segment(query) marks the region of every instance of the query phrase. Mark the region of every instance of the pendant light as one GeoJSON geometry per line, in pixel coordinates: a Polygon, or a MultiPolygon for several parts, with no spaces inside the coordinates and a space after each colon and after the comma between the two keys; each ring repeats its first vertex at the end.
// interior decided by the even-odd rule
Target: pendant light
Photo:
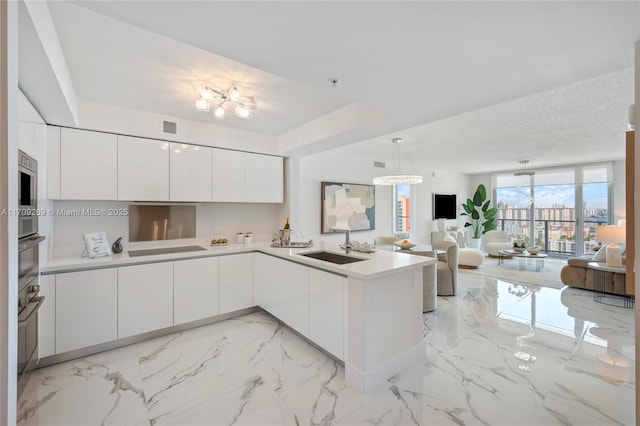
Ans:
{"type": "MultiPolygon", "coordinates": [[[[402,138],[393,138],[392,143],[396,145],[398,164],[397,174],[381,176],[373,178],[374,185],[387,185],[410,184],[418,184],[423,182],[423,177],[417,173],[412,175],[408,174],[401,174],[400,152],[400,148],[404,141],[402,138]]],[[[408,160],[415,172],[416,170],[406,149],[403,145],[402,148],[407,156],[408,160]]]]}

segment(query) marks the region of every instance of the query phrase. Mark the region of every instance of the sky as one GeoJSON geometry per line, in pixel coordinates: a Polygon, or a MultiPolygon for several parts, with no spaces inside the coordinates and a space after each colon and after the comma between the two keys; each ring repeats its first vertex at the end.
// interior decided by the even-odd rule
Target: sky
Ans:
{"type": "MultiPolygon", "coordinates": [[[[536,207],[551,207],[559,204],[568,207],[575,207],[575,191],[573,185],[556,185],[552,186],[539,186],[535,187],[536,207]]],[[[607,183],[595,183],[593,184],[583,184],[583,200],[586,204],[586,208],[605,209],[608,207],[607,198],[607,183]]],[[[498,202],[502,201],[506,204],[521,207],[527,207],[530,203],[529,198],[528,187],[498,188],[498,202]]]]}

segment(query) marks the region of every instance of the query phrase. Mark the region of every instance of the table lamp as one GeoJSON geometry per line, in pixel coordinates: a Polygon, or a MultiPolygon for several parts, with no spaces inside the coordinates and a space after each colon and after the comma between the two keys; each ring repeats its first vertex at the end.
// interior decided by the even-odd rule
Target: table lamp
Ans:
{"type": "Polygon", "coordinates": [[[599,242],[608,243],[606,250],[606,262],[607,266],[614,266],[618,267],[622,266],[621,251],[621,247],[617,244],[623,244],[626,240],[626,228],[621,226],[607,225],[601,225],[596,228],[596,235],[595,239],[599,242]]]}

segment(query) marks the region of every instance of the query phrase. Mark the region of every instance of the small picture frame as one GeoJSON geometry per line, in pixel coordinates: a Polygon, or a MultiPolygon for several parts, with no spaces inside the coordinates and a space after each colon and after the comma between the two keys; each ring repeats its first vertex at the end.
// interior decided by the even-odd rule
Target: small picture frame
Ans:
{"type": "Polygon", "coordinates": [[[105,256],[109,256],[112,254],[110,246],[105,232],[94,232],[92,233],[84,233],[84,239],[85,247],[90,258],[100,257],[105,256]]]}

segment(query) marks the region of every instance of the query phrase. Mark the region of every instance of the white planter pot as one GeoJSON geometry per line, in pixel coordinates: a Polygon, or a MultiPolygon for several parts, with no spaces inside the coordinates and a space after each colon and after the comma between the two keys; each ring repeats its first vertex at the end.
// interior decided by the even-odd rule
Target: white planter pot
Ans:
{"type": "Polygon", "coordinates": [[[480,249],[481,243],[481,238],[475,238],[471,237],[469,240],[469,247],[472,248],[476,249],[480,249]]]}

